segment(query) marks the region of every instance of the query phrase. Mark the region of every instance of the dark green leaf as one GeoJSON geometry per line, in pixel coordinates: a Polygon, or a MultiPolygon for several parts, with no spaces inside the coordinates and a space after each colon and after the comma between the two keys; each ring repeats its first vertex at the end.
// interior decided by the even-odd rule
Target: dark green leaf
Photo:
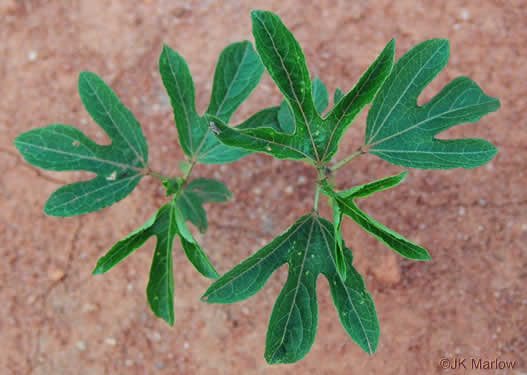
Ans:
{"type": "Polygon", "coordinates": [[[323,160],[330,160],[336,153],[341,138],[351,123],[364,107],[374,99],[375,95],[392,70],[395,52],[395,40],[392,39],[387,45],[375,61],[361,77],[359,81],[335,106],[326,116],[326,120],[329,138],[324,154],[323,160]]]}
{"type": "Polygon", "coordinates": [[[225,122],[229,121],[231,116],[239,106],[250,94],[259,82],[264,71],[264,68],[259,57],[255,52],[250,42],[244,41],[245,42],[234,43],[223,50],[216,66],[214,81],[211,98],[207,113],[213,114],[225,122]]]}
{"type": "Polygon", "coordinates": [[[132,232],[113,246],[104,256],[99,259],[95,268],[92,273],[94,275],[102,274],[108,271],[123,260],[133,252],[140,247],[152,236],[151,229],[152,226],[159,216],[159,211],[154,215],[142,226],[132,232]]]}
{"type": "Polygon", "coordinates": [[[175,219],[182,246],[188,259],[200,273],[206,277],[215,279],[219,276],[206,255],[193,237],[185,222],[185,218],[182,213],[176,210],[175,215],[175,219]]]}
{"type": "MultiPolygon", "coordinates": [[[[230,148],[218,142],[210,130],[206,117],[198,115],[195,105],[195,91],[193,81],[185,59],[165,45],[159,61],[159,67],[163,82],[171,100],[181,145],[186,154],[202,163],[214,164],[231,162],[249,154],[241,149],[230,148]]],[[[223,119],[228,120],[237,107],[245,100],[256,86],[261,78],[263,71],[261,63],[249,42],[231,44],[221,54],[215,75],[214,85],[209,109],[210,113],[223,119]]]]}
{"type": "Polygon", "coordinates": [[[201,274],[206,277],[212,279],[217,279],[219,275],[211,263],[208,257],[197,243],[198,242],[188,242],[185,238],[181,237],[181,243],[186,255],[188,259],[201,274]]]}
{"type": "Polygon", "coordinates": [[[385,190],[395,186],[402,182],[408,173],[404,172],[400,174],[364,185],[353,188],[347,191],[335,192],[326,186],[324,193],[335,200],[343,214],[348,216],[360,225],[365,230],[374,236],[389,247],[404,257],[415,260],[427,260],[431,259],[429,253],[423,248],[417,245],[373,219],[359,209],[355,202],[355,199],[369,196],[375,192],[385,190]]]}
{"type": "Polygon", "coordinates": [[[174,283],[173,266],[172,249],[175,236],[178,230],[176,223],[176,209],[174,203],[169,203],[160,209],[155,223],[151,228],[151,235],[158,237],[150,271],[150,275],[146,293],[151,308],[155,315],[163,319],[171,326],[174,324],[174,283]]]}
{"type": "Polygon", "coordinates": [[[343,98],[345,94],[344,93],[340,88],[336,88],[334,95],[334,105],[335,105],[343,98]]]}
{"type": "Polygon", "coordinates": [[[372,153],[393,164],[416,168],[427,169],[473,168],[483,165],[493,158],[497,150],[491,143],[480,139],[439,140],[434,137],[441,132],[461,123],[476,122],[483,116],[498,109],[500,105],[499,100],[488,96],[469,78],[461,77],[454,80],[449,84],[433,99],[421,107],[417,106],[417,99],[423,90],[446,65],[449,57],[449,44],[447,40],[434,39],[426,41],[413,48],[400,59],[395,66],[392,73],[376,97],[368,116],[366,134],[365,149],[372,153]]]}
{"type": "Polygon", "coordinates": [[[224,184],[216,180],[203,178],[199,178],[192,181],[184,188],[177,201],[177,205],[184,218],[196,226],[202,233],[205,232],[208,226],[207,216],[202,204],[206,202],[225,202],[232,199],[232,194],[224,184]]]}
{"type": "MultiPolygon", "coordinates": [[[[315,77],[312,82],[312,92],[314,103],[318,113],[322,114],[328,105],[328,93],[327,89],[321,80],[317,77],[315,77]]],[[[286,100],[281,101],[280,109],[278,115],[279,124],[282,132],[292,134],[295,132],[295,119],[292,111],[286,100]]]]}
{"type": "Polygon", "coordinates": [[[337,270],[334,250],[335,246],[334,226],[329,222],[313,213],[303,217],[284,233],[213,283],[201,299],[213,303],[231,303],[245,299],[257,293],[263,286],[274,271],[284,264],[288,263],[289,276],[274,306],[268,328],[265,359],[270,363],[290,363],[298,361],[306,355],[313,344],[318,323],[316,284],[317,277],[322,272],[328,280],[334,301],[342,323],[349,334],[367,353],[375,352],[379,337],[379,326],[373,302],[370,295],[365,288],[364,282],[352,265],[351,251],[347,249],[343,254],[347,278],[342,278],[337,270]]]}
{"type": "Polygon", "coordinates": [[[393,63],[394,41],[390,42],[378,58],[361,79],[355,88],[342,99],[326,118],[320,117],[319,110],[327,106],[327,92],[319,80],[314,82],[313,89],[303,53],[298,43],[290,31],[284,26],[279,17],[269,12],[252,11],[253,31],[256,42],[256,46],[264,65],[284,96],[287,105],[282,103],[278,116],[282,131],[269,128],[246,129],[242,130],[230,128],[220,119],[210,116],[212,126],[221,142],[233,147],[240,147],[247,150],[267,153],[281,159],[304,160],[318,166],[325,164],[332,158],[337,149],[337,144],[347,127],[360,110],[373,99],[375,93],[390,71],[393,63]]]}
{"type": "Polygon", "coordinates": [[[44,211],[49,216],[67,216],[80,215],[99,210],[115,203],[126,197],[136,186],[142,177],[148,161],[148,148],[140,126],[134,116],[119,100],[113,91],[99,77],[92,73],[84,72],[79,75],[79,92],[84,105],[91,116],[109,136],[112,142],[110,146],[99,146],[80,131],[67,125],[56,124],[23,133],[15,139],[15,145],[28,163],[44,169],[56,171],[67,171],[82,170],[96,173],[97,177],[91,180],[66,185],[54,192],[47,202],[44,211]]]}
{"type": "Polygon", "coordinates": [[[342,217],[343,215],[339,205],[335,198],[331,198],[331,205],[333,209],[333,219],[335,243],[335,247],[334,251],[337,270],[342,279],[345,280],[346,276],[346,265],[344,259],[344,254],[345,249],[343,244],[343,240],[341,231],[342,217]]]}

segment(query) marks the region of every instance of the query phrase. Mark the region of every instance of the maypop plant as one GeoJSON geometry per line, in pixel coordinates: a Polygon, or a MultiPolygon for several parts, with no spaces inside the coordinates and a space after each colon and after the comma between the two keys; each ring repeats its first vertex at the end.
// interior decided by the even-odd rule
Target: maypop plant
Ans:
{"type": "Polygon", "coordinates": [[[452,81],[425,105],[417,106],[417,100],[422,91],[446,65],[449,57],[448,40],[434,39],[419,43],[394,64],[395,40],[391,40],[349,93],[335,90],[333,108],[325,112],[329,102],[327,89],[319,78],[311,79],[301,47],[277,15],[264,11],[252,11],[252,21],[257,53],[248,41],[231,44],[221,53],[216,69],[209,108],[201,117],[196,111],[194,85],[185,59],[165,45],[159,61],[161,76],[171,101],[181,146],[188,159],[180,164],[182,176],[167,177],[153,171],[148,165],[148,147],[139,123],[108,86],[94,73],[82,72],[79,78],[79,92],[85,108],[111,139],[111,145],[100,146],[73,127],[56,124],[26,132],[16,138],[15,145],[28,163],[47,170],[62,171],[82,170],[96,173],[96,178],[60,187],[47,201],[43,212],[52,216],[74,216],[96,211],[116,203],[130,194],[144,176],[159,177],[171,198],[142,226],[117,243],[98,261],[93,274],[105,273],[139,248],[152,236],[157,236],[147,289],[148,302],[155,315],[174,325],[174,289],[172,247],[176,234],[188,259],[202,275],[215,280],[201,299],[210,303],[234,303],[255,295],[279,267],[288,263],[288,278],[273,308],[267,333],[265,357],[270,364],[297,362],[308,353],[314,341],[318,322],[316,280],[321,273],[328,279],[331,293],[343,327],[357,344],[370,355],[376,351],[380,334],[374,303],[362,277],[354,267],[352,251],[344,242],[341,230],[343,215],[349,217],[387,246],[409,260],[430,260],[430,255],[425,249],[373,219],[358,207],[356,200],[396,186],[405,180],[407,172],[342,191],[336,190],[330,177],[337,170],[360,155],[370,153],[398,166],[423,169],[475,168],[490,162],[498,150],[490,143],[480,139],[436,139],[438,134],[458,124],[475,122],[500,106],[499,100],[488,96],[469,78],[461,77],[452,81]],[[313,208],[281,235],[220,277],[187,226],[188,220],[203,233],[208,225],[203,202],[225,202],[233,197],[224,183],[211,179],[190,177],[195,164],[216,164],[233,162],[254,152],[263,152],[279,159],[292,159],[310,163],[318,171],[313,208]],[[259,83],[265,68],[284,96],[281,105],[263,109],[235,127],[228,126],[231,116],[259,83]],[[339,162],[332,161],[342,137],[358,113],[371,102],[363,145],[339,162]],[[326,195],[333,210],[332,222],[319,215],[318,205],[320,194],[326,195]]]}

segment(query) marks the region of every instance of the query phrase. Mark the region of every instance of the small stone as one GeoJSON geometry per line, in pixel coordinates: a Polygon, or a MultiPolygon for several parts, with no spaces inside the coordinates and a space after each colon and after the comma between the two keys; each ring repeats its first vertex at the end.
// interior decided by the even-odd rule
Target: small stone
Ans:
{"type": "Polygon", "coordinates": [[[298,180],[298,184],[302,184],[306,182],[306,177],[302,175],[300,176],[299,176],[298,180]]]}
{"type": "Polygon", "coordinates": [[[153,332],[151,336],[153,341],[159,341],[161,340],[161,336],[160,333],[156,332],[153,332]]]}
{"type": "Polygon", "coordinates": [[[161,362],[158,363],[157,364],[156,362],[155,367],[160,370],[164,368],[165,367],[163,363],[161,362]]]}
{"type": "Polygon", "coordinates": [[[185,348],[183,349],[188,349],[189,347],[189,346],[188,342],[185,342],[183,346],[185,348]]]}
{"type": "Polygon", "coordinates": [[[461,9],[460,14],[460,18],[464,21],[466,21],[470,19],[470,14],[468,10],[466,9],[461,9]]]}
{"type": "Polygon", "coordinates": [[[117,342],[115,338],[109,337],[110,338],[106,338],[104,342],[109,345],[112,345],[113,346],[117,344],[117,342]]]}
{"type": "Polygon", "coordinates": [[[76,344],[76,346],[79,351],[83,351],[86,350],[86,344],[82,341],[77,341],[76,344]]]}
{"type": "Polygon", "coordinates": [[[35,61],[38,57],[38,53],[35,51],[31,51],[28,53],[28,57],[29,61],[35,61]]]}
{"type": "Polygon", "coordinates": [[[126,359],[128,360],[125,360],[125,366],[129,367],[133,365],[134,363],[134,361],[130,359],[126,359]]]}
{"type": "Polygon", "coordinates": [[[293,187],[290,185],[289,185],[284,189],[286,190],[284,190],[286,194],[291,194],[293,191],[293,187]]]}
{"type": "Polygon", "coordinates": [[[65,272],[59,269],[55,269],[57,268],[49,270],[48,274],[48,278],[53,281],[57,281],[63,279],[65,275],[65,272]]]}
{"type": "Polygon", "coordinates": [[[89,303],[85,303],[87,304],[83,304],[81,311],[84,313],[92,312],[93,311],[97,310],[97,305],[89,303]]]}
{"type": "Polygon", "coordinates": [[[379,263],[373,267],[372,271],[376,279],[381,282],[390,285],[394,285],[400,282],[401,278],[401,273],[399,264],[398,264],[396,256],[392,253],[387,254],[382,256],[379,263]]]}
{"type": "Polygon", "coordinates": [[[465,208],[464,207],[460,207],[459,210],[459,214],[460,216],[464,216],[465,212],[465,208]]]}

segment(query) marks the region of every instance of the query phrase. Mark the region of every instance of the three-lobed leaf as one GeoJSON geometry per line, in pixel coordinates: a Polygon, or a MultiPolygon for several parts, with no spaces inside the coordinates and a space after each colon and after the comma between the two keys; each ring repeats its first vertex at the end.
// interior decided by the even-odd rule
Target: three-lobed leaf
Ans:
{"type": "Polygon", "coordinates": [[[151,236],[156,236],[157,240],[152,262],[147,290],[147,297],[151,308],[155,315],[161,318],[172,326],[174,322],[174,284],[172,251],[174,239],[177,234],[180,238],[182,246],[188,259],[201,274],[209,278],[215,278],[219,276],[206,255],[191,235],[175,203],[171,201],[160,208],[157,213],[143,225],[118,242],[102,257],[98,261],[93,273],[95,275],[105,273],[122,261],[146,242],[151,236]]]}
{"type": "MultiPolygon", "coordinates": [[[[197,113],[195,102],[195,87],[189,69],[183,57],[169,47],[165,45],[159,61],[159,67],[162,79],[170,99],[174,112],[175,121],[181,145],[186,155],[192,159],[204,163],[215,164],[235,161],[248,154],[247,151],[228,147],[220,143],[214,136],[209,128],[207,118],[197,113]]],[[[238,107],[250,94],[259,82],[263,73],[263,66],[249,41],[230,44],[221,54],[216,69],[210,103],[207,112],[227,122],[238,107]]]]}
{"type": "Polygon", "coordinates": [[[100,146],[87,137],[79,130],[70,126],[55,124],[23,133],[16,138],[14,144],[28,163],[44,169],[56,171],[69,171],[82,170],[98,174],[93,180],[79,182],[63,186],[54,192],[45,205],[44,212],[51,216],[66,216],[81,215],[102,209],[121,200],[131,193],[143,176],[148,162],[148,147],[140,125],[130,111],[123,105],[110,87],[105,84],[103,80],[93,73],[82,72],[79,77],[79,91],[83,104],[90,115],[112,140],[109,146],[100,146]]]}
{"type": "Polygon", "coordinates": [[[218,279],[211,285],[202,298],[205,302],[216,303],[231,303],[243,300],[257,293],[276,270],[288,262],[288,278],[274,306],[270,320],[267,335],[265,357],[269,363],[291,363],[302,359],[309,351],[314,341],[318,322],[318,308],[316,290],[316,280],[321,272],[328,279],[334,303],[343,326],[355,342],[368,353],[374,353],[377,347],[379,336],[379,326],[373,301],[366,289],[362,278],[352,265],[351,250],[347,249],[342,253],[345,266],[345,278],[339,274],[335,257],[335,241],[333,224],[320,217],[314,212],[301,218],[284,233],[218,279]]]}
{"type": "Polygon", "coordinates": [[[365,149],[391,163],[407,167],[427,169],[473,168],[483,165],[493,158],[497,150],[490,142],[480,139],[465,139],[447,140],[435,139],[436,135],[458,124],[477,121],[483,116],[498,109],[500,105],[499,100],[488,96],[469,78],[461,77],[452,81],[436,96],[423,106],[417,106],[417,99],[423,90],[446,65],[449,57],[449,44],[447,40],[436,39],[426,41],[413,48],[398,60],[391,74],[377,95],[368,114],[366,132],[365,149]]]}
{"type": "Polygon", "coordinates": [[[399,184],[405,179],[407,172],[404,172],[398,175],[386,178],[350,189],[345,191],[335,192],[326,184],[323,189],[324,194],[328,195],[334,202],[334,210],[338,210],[338,214],[334,215],[339,217],[338,222],[340,224],[341,214],[348,216],[356,222],[366,231],[374,236],[389,247],[404,257],[414,260],[427,260],[431,259],[429,253],[423,248],[410,241],[406,238],[376,221],[361,210],[359,208],[355,202],[355,199],[366,197],[376,192],[382,191],[393,187],[399,184]]]}
{"type": "Polygon", "coordinates": [[[266,69],[281,91],[288,105],[282,104],[278,115],[281,130],[270,128],[245,129],[228,127],[224,122],[214,116],[209,117],[221,142],[231,146],[253,151],[265,152],[281,159],[305,160],[317,166],[325,165],[336,153],[339,141],[346,129],[363,107],[371,101],[391,70],[393,62],[395,43],[391,41],[353,89],[343,97],[331,111],[323,118],[321,114],[327,105],[327,91],[320,80],[311,81],[303,53],[300,46],[292,34],[281,21],[279,17],[269,12],[252,11],[253,31],[256,42],[256,47],[266,69]]]}

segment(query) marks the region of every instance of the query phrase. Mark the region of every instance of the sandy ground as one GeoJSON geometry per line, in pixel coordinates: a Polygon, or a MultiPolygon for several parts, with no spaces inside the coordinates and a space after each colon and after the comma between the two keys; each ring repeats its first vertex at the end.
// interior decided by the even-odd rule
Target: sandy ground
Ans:
{"type": "MultiPolygon", "coordinates": [[[[525,59],[527,32],[527,4],[526,0],[321,1],[314,5],[305,1],[201,1],[188,5],[180,1],[26,1],[0,0],[0,156],[1,160],[0,191],[0,374],[9,374],[393,374],[441,374],[440,358],[516,360],[515,370],[465,371],[469,373],[527,374],[527,197],[525,192],[527,156],[527,65],[525,59]],[[158,181],[147,177],[125,201],[97,213],[66,219],[46,217],[41,210],[48,196],[63,183],[85,177],[79,174],[39,172],[22,162],[11,142],[23,131],[57,122],[74,125],[102,144],[108,141],[83,109],[76,90],[78,72],[85,70],[95,71],[109,83],[142,124],[149,143],[153,168],[173,175],[182,157],[169,103],[156,68],[163,42],[185,56],[194,77],[199,108],[203,111],[208,103],[214,66],[220,52],[228,43],[251,38],[250,8],[269,9],[279,14],[303,46],[311,72],[322,78],[332,92],[338,86],[349,90],[391,37],[396,37],[398,56],[425,39],[438,37],[451,39],[451,63],[422,95],[421,103],[456,76],[466,75],[477,81],[488,94],[501,99],[502,109],[477,123],[449,130],[444,137],[478,137],[490,139],[501,151],[490,164],[475,170],[429,171],[411,170],[404,185],[362,202],[362,207],[374,217],[430,250],[433,260],[424,264],[401,259],[348,220],[344,223],[346,241],[354,250],[356,264],[376,302],[382,333],[378,352],[370,358],[357,347],[340,326],[325,279],[319,280],[319,334],[307,358],[294,365],[268,366],[263,357],[266,328],[272,306],[286,276],[287,268],[280,269],[257,296],[232,306],[207,305],[198,300],[210,283],[195,272],[177,245],[174,252],[176,321],[173,329],[153,317],[146,302],[145,291],[154,239],[107,275],[92,277],[90,273],[97,259],[118,240],[145,221],[165,200],[158,181]]],[[[237,199],[233,203],[208,206],[210,232],[198,238],[222,274],[289,226],[312,206],[314,172],[308,165],[255,154],[229,166],[198,166],[194,176],[213,176],[227,183],[237,199]]],[[[338,183],[342,188],[402,171],[371,155],[340,171],[338,183]]],[[[235,121],[281,100],[277,90],[267,75],[252,97],[238,111],[235,121]]],[[[365,117],[363,113],[344,138],[338,158],[355,149],[363,140],[365,117]]],[[[326,204],[321,211],[330,215],[326,204]]]]}

